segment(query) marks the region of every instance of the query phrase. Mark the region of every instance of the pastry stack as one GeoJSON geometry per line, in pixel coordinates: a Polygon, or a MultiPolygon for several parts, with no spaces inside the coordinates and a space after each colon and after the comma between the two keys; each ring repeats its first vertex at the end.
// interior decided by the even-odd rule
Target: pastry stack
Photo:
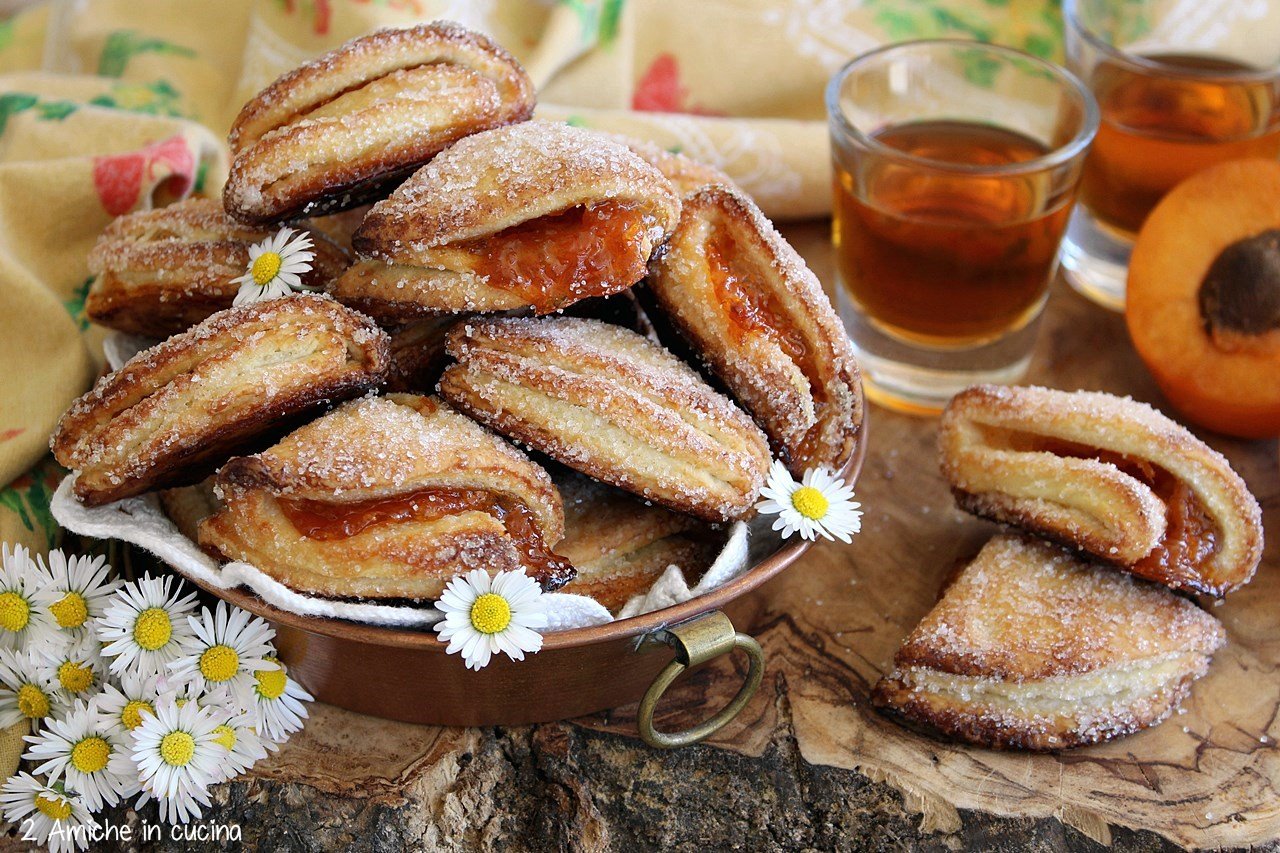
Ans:
{"type": "Polygon", "coordinates": [[[951,737],[987,747],[1047,750],[1097,743],[1155,725],[1177,708],[1227,637],[1223,626],[1188,595],[1220,598],[1250,581],[1260,561],[1264,544],[1260,506],[1226,460],[1181,426],[1145,404],[1107,394],[977,385],[952,398],[939,429],[942,470],[961,509],[1015,528],[994,538],[950,579],[937,604],[897,650],[893,669],[875,688],[874,701],[898,716],[951,737]]]}
{"type": "Polygon", "coordinates": [[[429,602],[463,571],[523,569],[544,587],[588,593],[615,610],[675,561],[696,572],[718,525],[749,515],[775,455],[797,474],[813,466],[844,467],[860,438],[859,377],[849,341],[818,281],[747,196],[716,170],[641,142],[532,119],[534,88],[519,63],[491,40],[452,24],[436,23],[361,37],[283,76],[245,105],[229,134],[233,162],[222,200],[194,199],[122,218],[107,229],[92,255],[88,315],[103,326],[164,340],[102,379],[65,414],[51,441],[58,460],[75,471],[74,495],[89,506],[160,490],[173,518],[212,555],[249,562],[299,593],[341,600],[429,602]],[[235,306],[251,246],[284,226],[308,232],[316,255],[296,294],[235,306]]]}

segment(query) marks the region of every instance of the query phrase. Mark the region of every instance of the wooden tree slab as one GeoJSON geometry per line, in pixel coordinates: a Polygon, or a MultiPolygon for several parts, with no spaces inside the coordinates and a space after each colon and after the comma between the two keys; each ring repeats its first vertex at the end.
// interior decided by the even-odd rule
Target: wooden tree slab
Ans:
{"type": "MultiPolygon", "coordinates": [[[[1213,611],[1228,625],[1229,641],[1180,713],[1157,729],[1107,745],[1045,756],[973,750],[924,738],[877,715],[867,703],[869,688],[889,665],[896,645],[932,604],[942,575],[956,559],[974,552],[995,527],[955,512],[935,464],[935,421],[871,410],[871,453],[857,490],[868,514],[854,546],[821,545],[773,583],[770,608],[755,632],[769,656],[765,685],[743,714],[709,744],[667,753],[650,750],[634,738],[634,707],[567,723],[508,729],[443,729],[385,722],[318,705],[305,731],[238,782],[218,787],[209,819],[240,824],[245,846],[296,850],[643,849],[941,849],[1035,850],[1094,849],[1101,843],[1128,850],[1257,845],[1279,850],[1280,778],[1280,548],[1271,541],[1255,582],[1213,611]]],[[[1056,387],[1100,389],[1162,404],[1156,389],[1130,347],[1120,318],[1096,308],[1058,284],[1050,304],[1031,380],[1056,387]]],[[[745,664],[719,661],[687,676],[667,696],[661,721],[670,729],[697,721],[735,693],[745,664]]],[[[1266,526],[1280,530],[1280,479],[1276,442],[1241,443],[1211,437],[1263,502],[1266,526]]],[[[831,280],[825,225],[814,223],[787,232],[825,282],[831,280]]],[[[205,849],[200,844],[168,843],[164,849],[205,849]]],[[[140,816],[122,809],[113,817],[138,823],[140,816]]]]}

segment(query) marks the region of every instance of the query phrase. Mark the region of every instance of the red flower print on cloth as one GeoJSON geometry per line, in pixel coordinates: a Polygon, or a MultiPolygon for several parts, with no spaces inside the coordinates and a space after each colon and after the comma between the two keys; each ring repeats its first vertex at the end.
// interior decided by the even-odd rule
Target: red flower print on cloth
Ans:
{"type": "Polygon", "coordinates": [[[94,158],[93,180],[100,202],[109,215],[118,216],[127,213],[137,205],[145,181],[150,187],[163,188],[165,194],[177,198],[183,198],[190,192],[195,176],[195,157],[183,136],[177,135],[149,145],[137,151],[94,158]]]}
{"type": "Polygon", "coordinates": [[[2,443],[13,439],[25,432],[25,428],[10,428],[8,429],[0,429],[0,443],[2,443]]]}
{"type": "Polygon", "coordinates": [[[632,108],[638,111],[684,113],[712,116],[724,114],[688,102],[689,90],[681,83],[679,63],[671,53],[664,53],[657,56],[639,80],[633,93],[632,108]]]}

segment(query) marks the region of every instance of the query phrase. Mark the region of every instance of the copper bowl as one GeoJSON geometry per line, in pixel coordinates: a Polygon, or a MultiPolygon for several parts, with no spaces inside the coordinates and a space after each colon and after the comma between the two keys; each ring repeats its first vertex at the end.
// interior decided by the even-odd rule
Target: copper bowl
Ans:
{"type": "MultiPolygon", "coordinates": [[[[689,601],[646,614],[602,625],[547,634],[541,651],[516,663],[499,654],[484,670],[468,671],[459,655],[448,655],[433,631],[383,627],[297,614],[274,607],[247,590],[204,587],[207,591],[267,620],[276,629],[279,653],[293,677],[320,701],[364,714],[413,723],[462,726],[515,725],[572,718],[635,702],[649,691],[641,711],[641,735],[655,746],[678,746],[701,739],[731,719],[759,685],[764,661],[756,642],[733,627],[752,629],[764,607],[761,587],[797,560],[813,543],[794,539],[724,586],[689,601]],[[653,709],[666,686],[686,668],[737,649],[747,650],[752,666],[737,699],[701,727],[673,736],[652,730],[653,709]]],[[[864,420],[855,452],[842,472],[850,484],[856,480],[865,458],[866,428],[864,420]]]]}

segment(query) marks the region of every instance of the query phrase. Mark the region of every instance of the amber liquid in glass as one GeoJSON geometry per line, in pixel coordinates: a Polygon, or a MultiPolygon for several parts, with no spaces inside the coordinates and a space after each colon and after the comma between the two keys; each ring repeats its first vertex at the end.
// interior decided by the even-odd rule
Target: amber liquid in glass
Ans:
{"type": "MultiPolygon", "coordinates": [[[[1045,210],[1048,176],[1045,170],[1015,175],[976,175],[932,169],[925,165],[875,156],[864,163],[860,182],[842,164],[836,163],[833,234],[842,285],[872,323],[890,335],[916,343],[937,346],[970,346],[999,338],[1034,316],[1046,293],[1069,212],[1071,197],[1059,197],[1054,208],[1045,210]]],[[[951,163],[989,166],[1030,161],[1049,152],[1045,145],[1015,132],[982,124],[952,121],[925,121],[891,126],[874,135],[880,143],[916,156],[951,163]]]]}
{"type": "Polygon", "coordinates": [[[1083,169],[1082,201],[1102,224],[1117,230],[1129,239],[1168,190],[1190,175],[1218,162],[1244,157],[1280,157],[1280,83],[1217,81],[1177,75],[1177,71],[1236,73],[1253,69],[1235,61],[1194,55],[1162,54],[1143,57],[1170,68],[1168,76],[1107,61],[1096,66],[1090,81],[1101,110],[1102,122],[1083,169]]]}

